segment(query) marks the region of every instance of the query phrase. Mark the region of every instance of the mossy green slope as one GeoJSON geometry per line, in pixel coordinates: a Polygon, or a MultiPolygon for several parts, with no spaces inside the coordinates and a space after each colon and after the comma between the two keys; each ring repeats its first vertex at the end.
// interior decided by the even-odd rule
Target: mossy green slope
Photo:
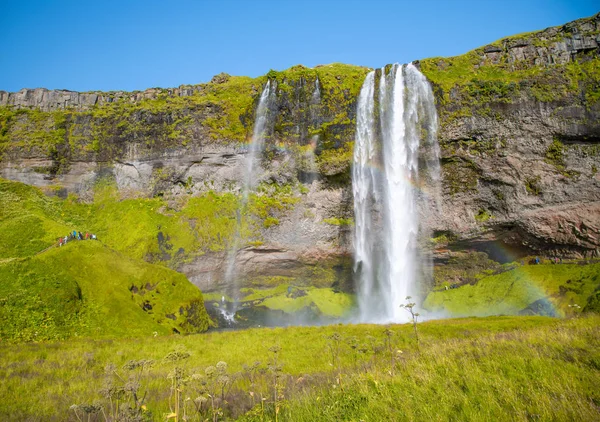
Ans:
{"type": "Polygon", "coordinates": [[[24,341],[56,339],[78,336],[101,338],[106,337],[140,336],[156,334],[169,334],[175,330],[185,333],[206,331],[209,323],[205,313],[201,292],[182,275],[171,270],[126,257],[95,241],[73,241],[60,248],[56,248],[32,258],[0,264],[0,337],[6,341],[24,341]]]}
{"type": "MultiPolygon", "coordinates": [[[[148,250],[133,247],[155,232],[136,234],[125,229],[133,227],[156,227],[154,221],[143,224],[148,213],[139,212],[140,207],[128,214],[132,218],[127,219],[117,211],[132,208],[128,202],[117,207],[118,202],[105,200],[95,205],[87,205],[71,200],[64,201],[47,197],[38,189],[18,183],[0,180],[0,310],[0,339],[7,341],[25,341],[64,338],[77,335],[100,337],[147,335],[154,333],[164,334],[176,331],[184,333],[205,331],[209,323],[200,291],[182,275],[165,267],[152,264],[139,259],[148,250]],[[100,226],[106,231],[101,231],[115,245],[122,244],[129,254],[122,253],[99,241],[71,241],[59,248],[55,239],[74,230],[91,232],[100,226]],[[100,215],[106,217],[112,214],[111,221],[120,223],[120,228],[99,223],[100,215]]],[[[147,200],[140,208],[151,210],[153,200],[147,200]]]]}
{"type": "Polygon", "coordinates": [[[65,200],[46,196],[40,189],[0,178],[0,236],[4,241],[0,245],[0,259],[22,258],[33,255],[56,243],[57,239],[75,230],[97,234],[105,245],[130,257],[173,267],[182,261],[210,251],[222,251],[231,246],[237,229],[244,242],[260,242],[260,228],[265,227],[269,221],[275,225],[279,216],[289,210],[299,199],[299,193],[290,186],[261,187],[251,195],[238,227],[237,212],[240,205],[240,196],[232,193],[217,193],[210,191],[198,197],[187,198],[175,209],[171,208],[163,198],[143,198],[121,199],[115,185],[109,182],[99,182],[95,187],[94,201],[88,203],[81,201],[74,195],[65,200]]]}
{"type": "Polygon", "coordinates": [[[277,187],[268,191],[261,189],[250,195],[246,209],[240,211],[241,195],[228,192],[218,193],[210,191],[200,196],[186,198],[175,208],[170,208],[165,200],[161,198],[120,199],[115,186],[104,186],[101,194],[97,194],[93,203],[87,204],[72,200],[64,202],[64,209],[66,214],[83,216],[92,231],[96,232],[107,245],[132,257],[162,264],[175,268],[180,262],[211,251],[223,251],[231,247],[237,230],[243,243],[261,241],[260,228],[267,227],[267,223],[278,224],[277,217],[288,210],[298,201],[297,194],[290,186],[277,187]]]}
{"type": "Polygon", "coordinates": [[[61,219],[61,207],[56,201],[44,195],[39,189],[23,184],[0,179],[0,259],[13,258],[19,258],[31,256],[54,244],[57,237],[66,234],[72,230],[68,224],[61,219]]]}
{"type": "Polygon", "coordinates": [[[274,310],[280,310],[292,314],[302,310],[308,308],[318,315],[328,318],[340,318],[348,315],[355,305],[353,297],[349,294],[335,291],[330,288],[321,288],[309,286],[299,287],[284,282],[271,289],[261,289],[245,288],[241,289],[242,299],[242,303],[252,304],[274,310]]]}
{"type": "Polygon", "coordinates": [[[523,266],[500,274],[484,277],[472,285],[467,284],[454,289],[433,291],[426,298],[424,306],[427,310],[453,316],[480,316],[537,312],[547,313],[559,316],[572,315],[581,312],[587,305],[589,299],[600,285],[600,263],[586,265],[568,264],[549,265],[551,264],[523,266]]]}

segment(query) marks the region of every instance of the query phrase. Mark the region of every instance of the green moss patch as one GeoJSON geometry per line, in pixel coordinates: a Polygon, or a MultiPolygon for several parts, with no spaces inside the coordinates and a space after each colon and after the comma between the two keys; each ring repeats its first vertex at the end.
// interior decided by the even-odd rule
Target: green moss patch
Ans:
{"type": "MultiPolygon", "coordinates": [[[[321,316],[339,318],[348,314],[354,307],[354,299],[348,294],[339,292],[335,292],[329,288],[321,288],[305,287],[299,288],[293,287],[291,293],[287,294],[288,288],[286,285],[282,285],[277,288],[269,291],[259,293],[264,299],[260,305],[273,310],[281,310],[287,313],[294,313],[308,307],[313,309],[321,316]]],[[[256,293],[251,297],[256,298],[256,293]]],[[[249,298],[244,298],[245,302],[249,298]]]]}
{"type": "Polygon", "coordinates": [[[478,183],[480,172],[479,168],[472,160],[454,157],[453,158],[442,160],[442,170],[444,187],[451,196],[459,193],[476,191],[478,187],[478,183]]]}
{"type": "Polygon", "coordinates": [[[516,314],[523,312],[536,311],[535,307],[544,306],[548,312],[559,316],[577,314],[586,306],[588,299],[600,284],[600,264],[579,265],[569,264],[551,265],[546,264],[519,267],[503,273],[482,278],[472,285],[465,285],[452,289],[430,292],[423,305],[429,311],[446,313],[453,316],[482,316],[504,314],[516,314]]]}
{"type": "Polygon", "coordinates": [[[97,337],[130,337],[160,334],[201,332],[208,328],[209,322],[204,306],[201,292],[182,275],[168,269],[129,258],[113,251],[96,241],[71,241],[66,245],[29,259],[0,264],[0,337],[6,341],[35,341],[66,338],[74,336],[97,337]]]}

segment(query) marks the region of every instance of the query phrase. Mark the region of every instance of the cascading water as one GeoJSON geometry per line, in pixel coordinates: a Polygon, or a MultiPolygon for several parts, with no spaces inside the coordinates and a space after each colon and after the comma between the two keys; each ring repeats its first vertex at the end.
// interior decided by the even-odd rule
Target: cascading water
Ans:
{"type": "MultiPolygon", "coordinates": [[[[316,163],[315,154],[319,139],[319,135],[316,134],[310,137],[310,144],[305,153],[305,158],[308,165],[308,174],[303,182],[310,184],[317,180],[318,168],[316,163]]],[[[318,76],[315,81],[315,86],[309,105],[309,112],[310,122],[313,127],[318,127],[319,112],[321,100],[321,95],[318,76]]]]}
{"type": "Polygon", "coordinates": [[[269,128],[270,118],[270,114],[276,99],[276,94],[277,84],[268,80],[261,94],[256,111],[252,139],[249,145],[246,158],[246,165],[240,205],[237,212],[236,230],[232,244],[229,250],[225,275],[225,280],[228,287],[228,292],[233,299],[233,303],[231,309],[225,312],[224,317],[229,321],[234,321],[233,317],[238,308],[238,296],[239,290],[238,279],[236,272],[236,259],[241,240],[242,218],[246,211],[250,194],[259,179],[260,165],[265,139],[269,128]]]}
{"type": "Polygon", "coordinates": [[[315,89],[311,97],[311,105],[315,105],[320,103],[321,97],[319,82],[319,78],[317,77],[315,81],[315,89]]]}
{"type": "Polygon", "coordinates": [[[406,297],[416,295],[416,279],[427,272],[417,244],[420,228],[419,207],[426,210],[429,202],[423,190],[418,190],[420,178],[427,179],[429,185],[436,189],[439,181],[439,148],[437,144],[437,118],[432,91],[426,79],[413,64],[402,66],[395,64],[386,72],[385,68],[367,75],[359,96],[357,111],[357,127],[352,176],[354,200],[355,224],[354,242],[355,250],[355,268],[358,284],[357,288],[360,320],[367,322],[400,322],[408,320],[408,313],[399,307],[406,302],[406,297]],[[418,170],[420,161],[425,163],[425,172],[418,170]],[[377,73],[379,86],[376,91],[377,73]]]}
{"type": "Polygon", "coordinates": [[[277,84],[268,80],[261,94],[255,116],[255,120],[252,139],[249,148],[245,181],[242,196],[243,205],[247,204],[249,194],[254,187],[257,180],[259,165],[264,147],[264,143],[267,132],[269,120],[269,114],[276,98],[276,92],[277,84]]]}

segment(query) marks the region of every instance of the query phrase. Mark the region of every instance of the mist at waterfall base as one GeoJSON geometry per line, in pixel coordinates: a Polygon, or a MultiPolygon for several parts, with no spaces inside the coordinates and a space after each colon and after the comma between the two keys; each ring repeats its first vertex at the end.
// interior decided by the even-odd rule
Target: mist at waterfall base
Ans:
{"type": "MultiPolygon", "coordinates": [[[[419,247],[419,239],[430,237],[424,216],[435,212],[439,190],[439,147],[437,143],[437,116],[431,87],[425,78],[413,64],[403,65],[396,64],[369,73],[364,81],[357,104],[357,121],[352,170],[352,189],[354,200],[354,274],[358,307],[354,315],[346,318],[345,322],[391,323],[410,321],[410,314],[400,306],[407,303],[406,296],[420,304],[418,283],[432,277],[432,260],[427,248],[419,247]]],[[[271,128],[276,104],[276,83],[268,80],[261,94],[257,108],[252,140],[247,151],[246,173],[234,242],[228,253],[225,277],[232,302],[222,302],[218,310],[223,328],[242,328],[246,326],[319,325],[341,321],[316,315],[309,309],[291,315],[280,311],[254,309],[242,307],[239,300],[239,281],[236,272],[236,258],[242,242],[240,231],[242,213],[246,212],[249,197],[261,175],[260,162],[264,148],[265,138],[271,128]],[[243,320],[255,322],[249,325],[235,318],[244,315],[243,320]]],[[[310,106],[316,108],[322,99],[317,78],[310,106]]],[[[312,137],[306,159],[313,160],[318,137],[312,137]]],[[[312,184],[316,179],[307,178],[304,183],[312,184]]]]}
{"type": "Polygon", "coordinates": [[[410,321],[410,314],[400,306],[408,303],[407,296],[418,306],[420,301],[418,284],[433,276],[430,252],[418,240],[430,237],[422,215],[434,212],[439,188],[439,147],[437,143],[437,117],[433,95],[429,83],[413,64],[395,65],[368,73],[360,93],[357,109],[357,123],[352,174],[352,184],[354,199],[355,229],[354,234],[356,291],[358,304],[358,321],[377,323],[410,321]]]}

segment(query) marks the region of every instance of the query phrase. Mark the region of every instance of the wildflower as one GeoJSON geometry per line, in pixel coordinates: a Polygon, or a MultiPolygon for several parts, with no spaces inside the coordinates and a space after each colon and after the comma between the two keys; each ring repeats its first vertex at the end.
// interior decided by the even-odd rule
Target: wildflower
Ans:
{"type": "Polygon", "coordinates": [[[210,366],[205,369],[205,374],[208,378],[212,378],[215,375],[216,369],[214,366],[210,366]]]}
{"type": "Polygon", "coordinates": [[[194,400],[195,403],[200,404],[207,402],[208,399],[207,398],[203,396],[200,396],[195,399],[194,400]]]}
{"type": "Polygon", "coordinates": [[[227,371],[227,363],[222,361],[221,361],[217,363],[216,367],[219,373],[223,374],[224,373],[227,371]]]}

